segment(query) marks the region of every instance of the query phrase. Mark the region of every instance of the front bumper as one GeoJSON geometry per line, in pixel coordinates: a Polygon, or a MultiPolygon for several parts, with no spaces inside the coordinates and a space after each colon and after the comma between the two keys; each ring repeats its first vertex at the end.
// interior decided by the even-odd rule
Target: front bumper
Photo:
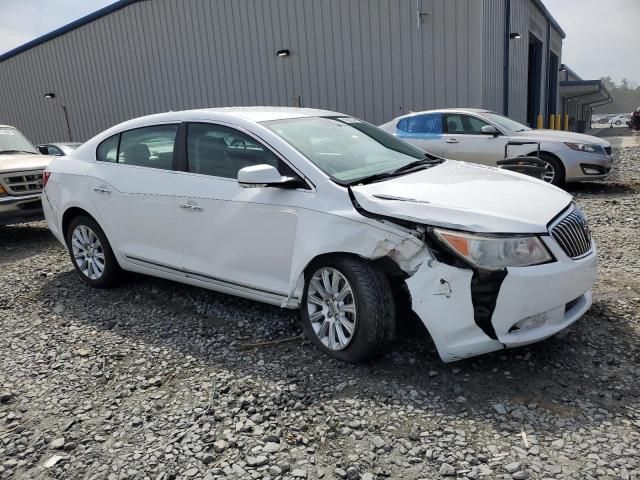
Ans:
{"type": "Polygon", "coordinates": [[[610,174],[614,160],[613,155],[597,155],[589,153],[572,150],[569,149],[560,153],[561,159],[565,167],[565,178],[566,182],[570,182],[594,180],[604,179],[610,174]]]}
{"type": "Polygon", "coordinates": [[[542,237],[548,247],[558,261],[542,265],[507,269],[507,273],[498,289],[494,305],[488,305],[491,328],[487,328],[479,319],[479,297],[472,295],[473,270],[454,267],[435,260],[423,264],[407,282],[413,301],[413,308],[427,328],[443,361],[450,362],[502,349],[525,345],[540,341],[554,335],[579,319],[591,306],[591,289],[597,278],[597,252],[594,244],[590,254],[579,260],[569,259],[551,237],[542,237]]]}
{"type": "Polygon", "coordinates": [[[40,220],[44,219],[40,193],[37,194],[18,196],[4,196],[0,197],[0,226],[40,220]]]}

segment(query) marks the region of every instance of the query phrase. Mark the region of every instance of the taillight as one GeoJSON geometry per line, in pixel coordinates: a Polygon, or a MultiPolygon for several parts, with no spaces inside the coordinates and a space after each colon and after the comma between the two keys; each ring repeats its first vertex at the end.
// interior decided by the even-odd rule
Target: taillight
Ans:
{"type": "Polygon", "coordinates": [[[47,186],[46,185],[51,175],[51,172],[49,171],[44,171],[43,174],[43,188],[47,186]]]}

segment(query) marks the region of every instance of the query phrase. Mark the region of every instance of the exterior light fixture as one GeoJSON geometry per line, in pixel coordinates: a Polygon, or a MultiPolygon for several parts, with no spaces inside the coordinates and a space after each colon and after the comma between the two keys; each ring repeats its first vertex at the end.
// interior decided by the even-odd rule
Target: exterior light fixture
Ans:
{"type": "Polygon", "coordinates": [[[512,32],[514,33],[510,33],[510,39],[519,39],[521,38],[521,34],[517,32],[512,32]]]}
{"type": "MultiPolygon", "coordinates": [[[[68,111],[66,105],[60,105],[63,112],[66,124],[69,141],[73,143],[73,137],[71,131],[69,116],[68,111]]],[[[43,95],[44,98],[48,100],[55,100],[56,98],[56,94],[52,92],[48,92],[43,95]]],[[[59,102],[56,100],[56,104],[59,102]]]]}
{"type": "Polygon", "coordinates": [[[560,72],[566,72],[567,70],[566,66],[563,64],[562,63],[559,69],[560,72]]]}
{"type": "Polygon", "coordinates": [[[290,56],[290,51],[287,49],[281,49],[276,52],[276,55],[279,57],[286,57],[290,56]]]}

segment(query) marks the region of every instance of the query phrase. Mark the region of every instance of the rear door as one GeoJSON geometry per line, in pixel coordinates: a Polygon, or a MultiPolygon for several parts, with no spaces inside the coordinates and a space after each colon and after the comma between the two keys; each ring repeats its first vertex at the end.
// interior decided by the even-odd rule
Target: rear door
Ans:
{"type": "Polygon", "coordinates": [[[89,181],[91,194],[102,224],[113,246],[130,261],[152,267],[167,266],[179,268],[181,261],[181,233],[176,226],[178,209],[175,194],[175,183],[176,173],[173,169],[173,152],[179,124],[162,124],[126,131],[109,138],[101,143],[97,150],[97,161],[92,164],[89,181]]]}
{"type": "Polygon", "coordinates": [[[495,166],[497,161],[505,157],[505,148],[508,138],[501,134],[496,136],[482,133],[482,127],[490,124],[476,116],[459,113],[446,113],[444,117],[444,133],[440,141],[442,149],[442,154],[445,158],[495,166]]]}
{"type": "Polygon", "coordinates": [[[443,151],[441,139],[443,134],[442,121],[442,114],[438,113],[428,113],[410,116],[399,120],[396,126],[396,136],[406,141],[415,145],[428,153],[437,156],[441,156],[443,151]]]}

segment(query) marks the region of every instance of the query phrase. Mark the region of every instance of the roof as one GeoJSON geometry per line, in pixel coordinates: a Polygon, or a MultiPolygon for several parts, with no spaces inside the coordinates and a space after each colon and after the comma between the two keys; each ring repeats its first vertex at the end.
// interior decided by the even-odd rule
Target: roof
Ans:
{"type": "Polygon", "coordinates": [[[118,0],[118,1],[70,23],[26,43],[0,55],[0,62],[8,59],[34,47],[44,43],[63,34],[89,23],[118,10],[126,6],[142,0],[118,0]]]}
{"type": "Polygon", "coordinates": [[[232,107],[212,108],[182,111],[181,113],[196,112],[202,112],[221,113],[233,115],[254,122],[259,122],[283,119],[324,116],[347,116],[344,114],[327,110],[307,108],[268,106],[255,106],[251,107],[232,107]]]}
{"type": "Polygon", "coordinates": [[[560,95],[566,99],[573,99],[585,104],[590,105],[599,103],[603,105],[612,102],[612,96],[601,80],[576,80],[572,81],[560,81],[560,95]]]}
{"type": "Polygon", "coordinates": [[[561,35],[563,39],[566,38],[566,33],[555,19],[551,14],[542,1],[543,0],[531,0],[542,12],[548,19],[553,26],[561,35]]]}

